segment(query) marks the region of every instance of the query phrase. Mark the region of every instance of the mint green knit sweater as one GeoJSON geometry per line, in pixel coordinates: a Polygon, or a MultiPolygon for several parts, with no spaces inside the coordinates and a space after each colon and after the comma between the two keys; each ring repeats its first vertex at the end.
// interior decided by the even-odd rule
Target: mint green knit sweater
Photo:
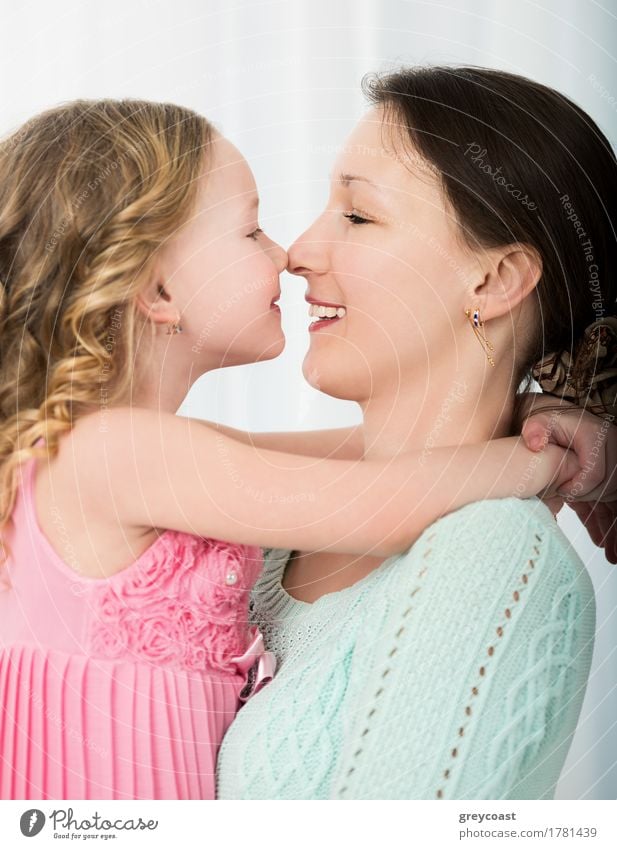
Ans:
{"type": "Polygon", "coordinates": [[[588,571],[541,500],[510,498],[479,501],[452,512],[426,529],[409,551],[391,558],[351,587],[326,595],[311,604],[292,599],[280,585],[289,550],[266,549],[266,568],[254,591],[252,617],[280,663],[274,680],[245,704],[229,729],[219,755],[218,798],[315,799],[551,799],[579,717],[592,657],[595,627],[595,598],[588,571]]]}

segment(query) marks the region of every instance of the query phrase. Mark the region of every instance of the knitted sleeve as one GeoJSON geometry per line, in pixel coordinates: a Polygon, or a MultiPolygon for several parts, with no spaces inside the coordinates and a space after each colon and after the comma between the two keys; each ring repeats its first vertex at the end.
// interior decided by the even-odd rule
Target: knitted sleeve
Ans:
{"type": "Polygon", "coordinates": [[[399,597],[377,634],[357,645],[358,667],[366,670],[346,737],[332,794],[334,798],[479,799],[551,799],[578,720],[591,663],[595,628],[595,599],[591,582],[582,562],[544,504],[537,499],[506,498],[473,503],[446,516],[428,529],[402,559],[392,578],[391,592],[399,597]]]}

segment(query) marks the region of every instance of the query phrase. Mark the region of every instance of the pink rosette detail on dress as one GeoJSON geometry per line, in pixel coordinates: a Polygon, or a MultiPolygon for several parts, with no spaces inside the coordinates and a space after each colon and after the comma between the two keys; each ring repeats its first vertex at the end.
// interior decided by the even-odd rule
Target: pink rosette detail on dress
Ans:
{"type": "Polygon", "coordinates": [[[261,548],[225,542],[167,530],[136,562],[94,589],[91,598],[91,625],[89,633],[89,649],[95,656],[118,659],[142,660],[153,664],[200,671],[214,669],[226,672],[238,671],[234,659],[245,652],[252,636],[248,626],[248,601],[250,591],[263,565],[261,548]]]}

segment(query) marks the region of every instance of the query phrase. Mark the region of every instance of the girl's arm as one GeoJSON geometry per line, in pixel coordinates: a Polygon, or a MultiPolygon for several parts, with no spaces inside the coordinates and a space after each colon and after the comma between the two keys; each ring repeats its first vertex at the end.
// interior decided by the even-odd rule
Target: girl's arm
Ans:
{"type": "Polygon", "coordinates": [[[348,460],[361,459],[364,451],[364,443],[361,425],[331,429],[326,429],[307,431],[251,432],[207,420],[199,420],[204,424],[236,440],[257,448],[264,448],[276,451],[309,456],[348,460]]]}
{"type": "MultiPolygon", "coordinates": [[[[297,431],[253,432],[239,429],[209,420],[200,420],[204,424],[237,440],[258,448],[264,448],[282,452],[334,459],[361,459],[364,452],[364,442],[361,425],[341,428],[297,431]]],[[[513,434],[520,434],[520,426],[523,419],[532,415],[534,410],[538,410],[547,404],[546,397],[536,393],[528,392],[523,394],[523,401],[520,406],[520,413],[513,425],[513,434]]],[[[552,399],[553,406],[556,399],[552,399]]]]}
{"type": "Polygon", "coordinates": [[[73,448],[82,463],[84,490],[80,495],[94,511],[126,526],[165,528],[242,543],[284,548],[370,554],[384,557],[408,548],[425,527],[452,510],[486,497],[531,496],[550,486],[556,487],[576,470],[575,454],[553,445],[534,455],[517,436],[479,444],[437,448],[429,452],[409,452],[387,462],[331,460],[251,448],[189,418],[124,406],[80,418],[73,430],[73,448]]]}
{"type": "MultiPolygon", "coordinates": [[[[590,495],[591,491],[602,483],[604,470],[603,458],[606,454],[608,460],[608,444],[602,444],[598,452],[596,435],[599,418],[587,412],[583,413],[567,400],[561,400],[543,393],[527,392],[523,396],[516,420],[512,424],[512,435],[522,434],[528,448],[535,450],[541,434],[551,421],[559,425],[554,427],[551,441],[563,447],[572,447],[577,453],[581,470],[586,469],[585,478],[581,482],[578,493],[579,500],[595,500],[596,494],[590,495]],[[556,414],[543,412],[547,408],[552,411],[559,407],[556,414]],[[593,463],[593,472],[589,475],[589,467],[593,463]]],[[[203,424],[237,440],[258,448],[265,448],[282,452],[334,459],[361,459],[364,452],[362,425],[340,428],[304,431],[251,432],[207,420],[200,420],[203,424]]],[[[607,500],[603,494],[601,500],[607,500]]]]}

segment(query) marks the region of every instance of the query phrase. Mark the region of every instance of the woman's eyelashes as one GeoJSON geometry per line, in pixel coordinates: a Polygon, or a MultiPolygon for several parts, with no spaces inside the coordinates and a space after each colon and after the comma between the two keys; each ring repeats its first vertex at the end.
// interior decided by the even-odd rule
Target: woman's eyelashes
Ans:
{"type": "Polygon", "coordinates": [[[258,237],[263,231],[260,227],[257,228],[247,235],[247,237],[257,241],[258,237]]]}
{"type": "Polygon", "coordinates": [[[362,224],[371,223],[371,219],[369,219],[359,214],[354,210],[347,213],[343,213],[344,217],[348,219],[350,223],[358,225],[362,224]]]}

